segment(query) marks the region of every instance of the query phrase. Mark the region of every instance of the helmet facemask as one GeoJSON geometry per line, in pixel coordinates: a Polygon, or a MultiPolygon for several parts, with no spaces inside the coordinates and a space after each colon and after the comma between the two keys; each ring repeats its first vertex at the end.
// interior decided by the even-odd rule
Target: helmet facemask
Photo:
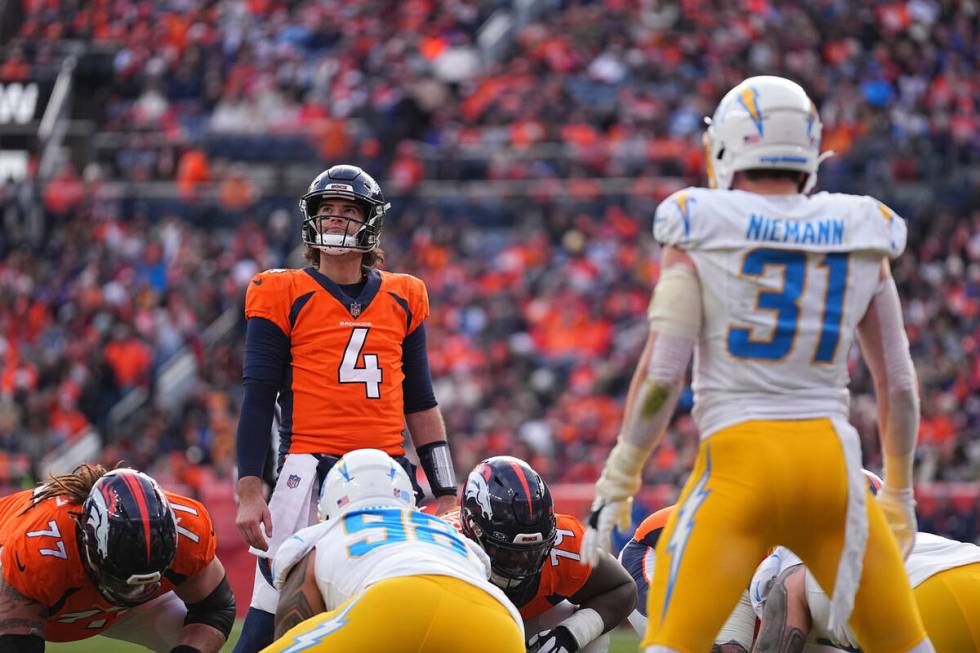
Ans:
{"type": "Polygon", "coordinates": [[[310,197],[304,197],[300,204],[305,216],[303,224],[303,242],[329,255],[337,255],[353,252],[369,252],[375,249],[379,243],[385,212],[385,206],[373,206],[350,195],[343,195],[320,193],[310,197]],[[330,199],[352,202],[361,208],[362,214],[361,220],[352,216],[325,213],[318,214],[320,205],[325,201],[330,199]],[[329,220],[343,227],[336,233],[327,233],[329,220]],[[357,225],[357,229],[351,229],[352,225],[357,225]]]}
{"type": "Polygon", "coordinates": [[[501,537],[486,533],[474,520],[470,519],[463,522],[466,534],[479,543],[490,559],[491,563],[490,581],[503,590],[515,590],[539,573],[550,552],[556,536],[556,531],[552,531],[549,537],[538,533],[516,534],[514,542],[504,541],[501,537]]]}

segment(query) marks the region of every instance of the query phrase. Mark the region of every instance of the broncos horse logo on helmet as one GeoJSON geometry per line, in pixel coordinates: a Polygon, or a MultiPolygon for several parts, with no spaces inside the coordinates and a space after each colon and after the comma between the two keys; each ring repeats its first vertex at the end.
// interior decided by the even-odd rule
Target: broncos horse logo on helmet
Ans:
{"type": "Polygon", "coordinates": [[[175,558],[177,532],[176,522],[168,500],[156,482],[147,475],[132,469],[118,469],[109,472],[96,481],[82,505],[82,514],[77,523],[77,535],[85,569],[103,597],[113,605],[129,607],[136,606],[155,597],[165,573],[175,558]]]}
{"type": "Polygon", "coordinates": [[[553,501],[549,489],[541,477],[525,461],[509,456],[496,456],[484,460],[470,473],[461,503],[460,519],[463,532],[482,547],[491,560],[491,582],[506,590],[514,590],[535,577],[539,572],[556,538],[556,520],[553,501]]]}
{"type": "Polygon", "coordinates": [[[311,183],[306,194],[299,200],[299,208],[303,215],[302,237],[305,244],[329,254],[341,254],[352,251],[370,252],[378,246],[385,217],[390,204],[385,201],[379,184],[367,172],[356,166],[343,164],[333,166],[318,175],[311,183]],[[347,216],[335,215],[317,215],[319,205],[326,198],[346,200],[359,205],[364,211],[363,221],[347,216]],[[348,221],[343,232],[335,234],[322,233],[320,225],[322,221],[330,218],[348,221]],[[359,222],[359,228],[352,235],[347,228],[351,222],[359,222]]]}

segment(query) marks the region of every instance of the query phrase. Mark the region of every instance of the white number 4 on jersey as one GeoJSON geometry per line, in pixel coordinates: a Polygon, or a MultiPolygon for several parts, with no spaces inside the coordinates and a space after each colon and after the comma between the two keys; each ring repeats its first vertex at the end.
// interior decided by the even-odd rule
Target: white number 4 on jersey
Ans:
{"type": "Polygon", "coordinates": [[[363,365],[358,366],[359,358],[362,358],[362,349],[369,331],[369,327],[357,327],[352,330],[339,370],[339,383],[364,383],[367,397],[368,399],[380,399],[380,385],[382,381],[382,371],[380,367],[377,354],[363,354],[363,365]]]}

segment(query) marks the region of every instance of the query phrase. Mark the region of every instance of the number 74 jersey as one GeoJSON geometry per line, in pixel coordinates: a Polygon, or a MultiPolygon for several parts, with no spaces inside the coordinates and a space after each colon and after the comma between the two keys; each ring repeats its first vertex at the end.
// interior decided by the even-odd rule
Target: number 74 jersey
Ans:
{"type": "Polygon", "coordinates": [[[882,258],[896,258],[906,247],[905,221],[872,197],[825,193],[811,195],[761,195],[742,191],[689,188],[669,196],[656,210],[653,235],[660,243],[681,248],[693,259],[700,279],[703,321],[695,356],[693,384],[695,403],[693,413],[703,437],[735,423],[753,419],[775,420],[841,416],[846,419],[849,405],[847,358],[856,330],[878,286],[882,258]]]}

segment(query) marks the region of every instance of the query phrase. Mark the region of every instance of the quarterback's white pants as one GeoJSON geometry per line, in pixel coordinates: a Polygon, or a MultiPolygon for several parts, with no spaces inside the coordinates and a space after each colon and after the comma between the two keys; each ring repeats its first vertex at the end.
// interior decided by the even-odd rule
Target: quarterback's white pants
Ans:
{"type": "MultiPolygon", "coordinates": [[[[316,480],[318,459],[310,454],[288,454],[285,460],[269,502],[269,509],[272,517],[273,531],[268,543],[270,548],[264,552],[250,547],[250,553],[260,558],[266,558],[270,566],[281,543],[299,530],[314,523],[316,518],[316,498],[314,494],[318,487],[316,480]]],[[[261,561],[257,561],[253,591],[250,607],[275,614],[278,601],[278,593],[261,572],[258,565],[261,561]]]]}

